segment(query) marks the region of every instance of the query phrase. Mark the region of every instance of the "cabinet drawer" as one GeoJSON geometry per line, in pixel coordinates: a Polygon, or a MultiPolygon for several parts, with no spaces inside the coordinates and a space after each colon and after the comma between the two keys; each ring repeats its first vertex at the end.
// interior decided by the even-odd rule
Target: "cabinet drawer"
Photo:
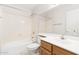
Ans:
{"type": "Polygon", "coordinates": [[[42,47],[48,50],[49,51],[51,51],[52,45],[44,41],[41,41],[41,47],[42,47]]]}
{"type": "Polygon", "coordinates": [[[40,55],[51,55],[51,52],[50,52],[45,49],[41,47],[40,48],[40,55]]]}
{"type": "Polygon", "coordinates": [[[58,47],[54,45],[53,46],[53,54],[58,55],[73,55],[75,54],[62,48],[58,47]]]}

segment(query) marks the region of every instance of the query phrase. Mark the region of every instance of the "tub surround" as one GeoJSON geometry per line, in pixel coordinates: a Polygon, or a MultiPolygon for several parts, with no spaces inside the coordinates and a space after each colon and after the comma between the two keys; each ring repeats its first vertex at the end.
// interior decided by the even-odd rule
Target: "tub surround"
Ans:
{"type": "Polygon", "coordinates": [[[67,50],[76,54],[79,54],[79,39],[78,41],[79,37],[76,37],[64,35],[59,34],[47,33],[41,33],[38,35],[44,36],[46,37],[40,37],[41,40],[47,42],[51,44],[53,44],[57,46],[67,50]],[[62,38],[63,36],[63,40],[62,38]]]}

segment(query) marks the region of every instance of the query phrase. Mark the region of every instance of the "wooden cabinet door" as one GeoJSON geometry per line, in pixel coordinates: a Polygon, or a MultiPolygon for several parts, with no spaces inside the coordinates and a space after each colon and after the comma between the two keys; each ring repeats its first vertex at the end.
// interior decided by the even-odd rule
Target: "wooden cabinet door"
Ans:
{"type": "Polygon", "coordinates": [[[45,49],[41,47],[40,48],[40,55],[51,55],[51,52],[50,52],[45,49]]]}
{"type": "Polygon", "coordinates": [[[43,41],[41,41],[41,47],[45,48],[46,49],[51,52],[52,48],[52,45],[50,43],[43,41]]]}
{"type": "Polygon", "coordinates": [[[56,55],[75,55],[75,54],[71,52],[64,49],[57,46],[53,45],[53,54],[56,55]]]}

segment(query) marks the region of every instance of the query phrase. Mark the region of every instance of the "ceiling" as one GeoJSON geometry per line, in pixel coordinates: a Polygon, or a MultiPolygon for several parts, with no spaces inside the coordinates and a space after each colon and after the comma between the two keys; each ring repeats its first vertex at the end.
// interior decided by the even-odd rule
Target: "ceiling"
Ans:
{"type": "Polygon", "coordinates": [[[39,14],[43,13],[56,6],[56,4],[5,4],[8,6],[16,8],[21,10],[24,11],[28,12],[29,10],[31,13],[32,14],[39,14]]]}
{"type": "MultiPolygon", "coordinates": [[[[47,17],[51,16],[48,14],[52,14],[51,11],[58,9],[66,11],[65,12],[77,9],[79,9],[79,4],[63,4],[61,5],[57,4],[59,5],[53,4],[4,4],[2,5],[7,6],[18,10],[23,11],[25,12],[24,16],[26,14],[28,16],[36,15],[40,15],[46,17],[47,17]],[[55,7],[57,8],[54,8],[55,7]],[[50,16],[48,16],[48,15],[49,15],[50,16]]],[[[24,12],[22,12],[22,13],[23,13],[24,12]]]]}
{"type": "Polygon", "coordinates": [[[52,13],[54,13],[57,9],[57,11],[60,10],[63,12],[66,12],[64,13],[75,10],[79,10],[79,4],[61,4],[59,5],[54,8],[49,10],[44,13],[40,14],[45,17],[50,18],[52,17],[52,13]]]}

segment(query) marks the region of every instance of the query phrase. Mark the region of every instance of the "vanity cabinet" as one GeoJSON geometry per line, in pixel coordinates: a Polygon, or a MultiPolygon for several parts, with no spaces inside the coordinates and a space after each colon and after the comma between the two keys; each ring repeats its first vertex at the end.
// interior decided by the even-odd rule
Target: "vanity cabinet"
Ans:
{"type": "Polygon", "coordinates": [[[40,53],[40,55],[74,55],[76,54],[69,51],[59,47],[55,45],[49,43],[45,41],[41,40],[40,53]]]}
{"type": "Polygon", "coordinates": [[[52,44],[49,43],[44,41],[41,41],[40,52],[41,55],[51,55],[52,53],[52,44]]]}

